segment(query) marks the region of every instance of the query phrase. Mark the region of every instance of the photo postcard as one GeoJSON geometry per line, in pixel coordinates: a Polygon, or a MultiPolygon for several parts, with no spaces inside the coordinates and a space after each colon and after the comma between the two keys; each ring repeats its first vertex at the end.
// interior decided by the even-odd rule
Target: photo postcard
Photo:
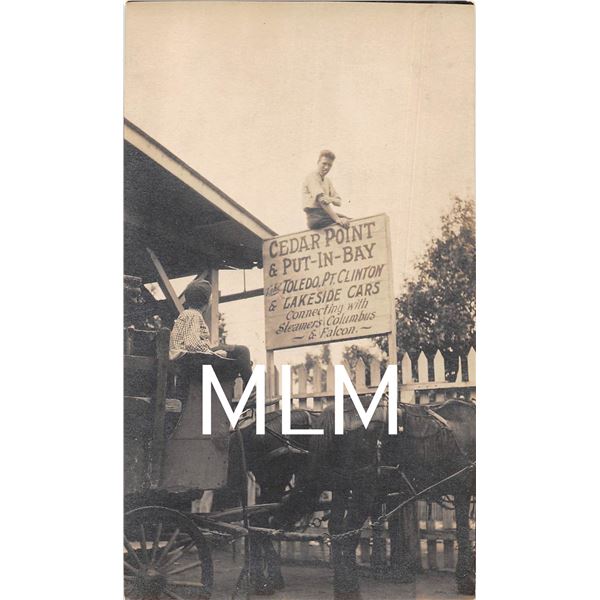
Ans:
{"type": "Polygon", "coordinates": [[[123,351],[124,355],[124,514],[123,587],[125,599],[246,599],[266,595],[278,600],[369,600],[459,598],[475,595],[475,413],[476,405],[474,97],[474,5],[464,2],[282,2],[130,1],[125,8],[123,351]]]}

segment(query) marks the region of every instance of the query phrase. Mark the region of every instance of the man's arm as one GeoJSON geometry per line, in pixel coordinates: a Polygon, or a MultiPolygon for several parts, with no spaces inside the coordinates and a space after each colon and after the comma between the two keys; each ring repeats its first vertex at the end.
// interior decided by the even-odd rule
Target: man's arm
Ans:
{"type": "Polygon", "coordinates": [[[327,187],[327,191],[333,191],[333,197],[326,194],[321,181],[318,175],[315,173],[308,176],[305,182],[305,186],[307,194],[312,197],[317,205],[321,207],[332,220],[334,222],[346,228],[349,226],[349,220],[338,215],[332,208],[332,204],[339,206],[341,205],[341,199],[333,189],[330,183],[327,187]]]}
{"type": "Polygon", "coordinates": [[[342,203],[342,199],[341,198],[335,189],[333,185],[329,179],[328,183],[329,187],[329,199],[334,205],[339,207],[342,203]]]}
{"type": "Polygon", "coordinates": [[[342,202],[340,197],[339,196],[333,197],[329,196],[328,199],[330,202],[336,206],[341,206],[342,202]]]}
{"type": "Polygon", "coordinates": [[[349,220],[343,217],[340,217],[333,209],[330,202],[327,201],[327,197],[321,195],[317,200],[323,209],[334,222],[348,229],[349,224],[349,220]]]}

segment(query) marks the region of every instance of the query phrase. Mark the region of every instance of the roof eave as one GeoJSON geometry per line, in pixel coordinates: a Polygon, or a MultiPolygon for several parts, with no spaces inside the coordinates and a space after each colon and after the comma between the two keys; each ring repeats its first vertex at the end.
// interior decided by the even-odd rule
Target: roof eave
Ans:
{"type": "Polygon", "coordinates": [[[194,190],[218,209],[257,236],[263,240],[277,236],[277,233],[260,221],[246,209],[240,205],[179,158],[134,124],[125,118],[124,129],[124,139],[137,148],[162,167],[194,190]]]}

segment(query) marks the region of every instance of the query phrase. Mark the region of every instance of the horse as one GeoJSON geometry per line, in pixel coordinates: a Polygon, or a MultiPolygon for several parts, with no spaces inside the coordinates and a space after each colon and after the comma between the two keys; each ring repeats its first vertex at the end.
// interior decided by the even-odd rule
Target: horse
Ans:
{"type": "MultiPolygon", "coordinates": [[[[214,502],[215,507],[226,508],[238,505],[241,497],[247,502],[247,482],[240,447],[240,440],[243,445],[247,472],[252,472],[259,487],[259,494],[256,499],[256,504],[280,503],[294,475],[302,471],[308,459],[308,435],[282,436],[281,411],[274,411],[266,415],[265,420],[266,435],[256,435],[252,420],[248,423],[243,423],[241,428],[230,435],[228,481],[226,488],[215,491],[214,502]]],[[[249,566],[250,583],[256,594],[269,595],[278,590],[284,589],[285,585],[281,570],[281,560],[269,537],[250,533],[250,555],[249,566]]],[[[291,410],[291,424],[293,429],[309,429],[314,426],[316,415],[309,410],[291,410]]],[[[251,520],[251,525],[258,527],[269,527],[269,513],[257,513],[251,520]]]]}
{"type": "Polygon", "coordinates": [[[475,493],[474,461],[475,457],[475,403],[456,400],[450,400],[442,404],[425,406],[399,405],[398,414],[401,431],[396,435],[389,435],[385,408],[377,408],[368,428],[364,428],[352,406],[344,409],[344,435],[334,435],[334,411],[329,407],[323,412],[319,426],[324,429],[324,435],[311,438],[309,459],[298,476],[296,485],[285,498],[275,518],[280,526],[289,527],[305,512],[311,511],[319,495],[326,489],[333,492],[329,531],[332,538],[332,560],[334,571],[334,595],[336,599],[352,600],[361,598],[356,563],[356,548],[362,527],[376,501],[381,502],[391,492],[407,497],[444,481],[430,490],[429,498],[453,495],[455,500],[459,553],[455,575],[460,593],[474,594],[474,573],[469,535],[469,500],[475,493]]]}

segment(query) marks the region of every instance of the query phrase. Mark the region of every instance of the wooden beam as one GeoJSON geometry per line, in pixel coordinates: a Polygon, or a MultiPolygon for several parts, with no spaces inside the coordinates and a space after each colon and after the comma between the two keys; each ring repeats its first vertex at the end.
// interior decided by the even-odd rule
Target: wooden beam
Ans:
{"type": "Polygon", "coordinates": [[[220,297],[219,300],[220,303],[230,302],[259,296],[264,295],[264,288],[257,288],[257,289],[225,295],[220,297]]]}
{"type": "Polygon", "coordinates": [[[400,390],[433,391],[433,390],[470,389],[474,389],[477,387],[467,382],[417,382],[413,383],[403,384],[399,386],[400,390]]]}
{"type": "MultiPolygon", "coordinates": [[[[454,382],[426,382],[423,383],[399,384],[399,391],[404,392],[418,390],[416,391],[461,390],[475,390],[477,386],[472,386],[465,382],[458,384],[454,382]]],[[[335,395],[333,388],[327,390],[303,392],[292,392],[291,396],[293,400],[301,400],[311,398],[333,398],[335,395]]],[[[270,360],[267,351],[267,386],[269,386],[269,382],[272,381],[271,385],[275,390],[275,376],[269,377],[270,360]]],[[[378,387],[371,386],[356,390],[360,394],[375,394],[378,387]]],[[[274,393],[272,397],[267,391],[267,398],[276,397],[274,393]]],[[[348,392],[343,395],[349,397],[348,392]]],[[[273,370],[275,368],[273,363],[273,370]]]]}
{"type": "Polygon", "coordinates": [[[165,271],[157,256],[155,254],[149,247],[147,251],[158,275],[158,283],[171,309],[178,315],[184,310],[183,304],[175,292],[165,271]]]}

